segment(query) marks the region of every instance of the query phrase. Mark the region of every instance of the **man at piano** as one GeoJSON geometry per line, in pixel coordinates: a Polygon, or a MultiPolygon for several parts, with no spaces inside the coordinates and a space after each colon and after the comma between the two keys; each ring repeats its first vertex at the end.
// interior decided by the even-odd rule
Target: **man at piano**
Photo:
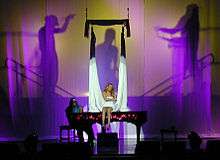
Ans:
{"type": "Polygon", "coordinates": [[[66,115],[70,125],[74,128],[77,129],[77,133],[80,142],[84,142],[83,133],[84,130],[87,133],[88,137],[88,142],[91,144],[93,144],[94,137],[93,128],[92,130],[92,125],[87,121],[86,120],[82,121],[74,121],[74,114],[83,113],[83,107],[79,105],[76,99],[77,98],[71,98],[69,102],[69,104],[65,111],[66,111],[66,115]]]}
{"type": "Polygon", "coordinates": [[[108,83],[105,88],[103,92],[103,97],[105,101],[105,102],[102,107],[103,107],[102,110],[102,128],[110,129],[108,128],[110,128],[110,124],[111,114],[114,109],[115,111],[116,105],[115,106],[116,98],[113,85],[112,83],[108,83]],[[107,124],[105,127],[105,117],[107,113],[107,124]]]}

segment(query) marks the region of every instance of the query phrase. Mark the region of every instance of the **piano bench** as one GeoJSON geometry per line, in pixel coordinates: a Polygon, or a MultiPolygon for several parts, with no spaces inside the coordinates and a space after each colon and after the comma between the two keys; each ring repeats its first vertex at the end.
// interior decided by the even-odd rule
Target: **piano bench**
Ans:
{"type": "Polygon", "coordinates": [[[68,125],[61,125],[60,127],[59,125],[60,133],[60,141],[65,140],[71,141],[69,140],[72,138],[70,132],[72,130],[73,130],[73,134],[74,140],[74,142],[76,137],[75,134],[75,129],[68,125]],[[63,137],[63,131],[67,131],[67,137],[63,137]]]}

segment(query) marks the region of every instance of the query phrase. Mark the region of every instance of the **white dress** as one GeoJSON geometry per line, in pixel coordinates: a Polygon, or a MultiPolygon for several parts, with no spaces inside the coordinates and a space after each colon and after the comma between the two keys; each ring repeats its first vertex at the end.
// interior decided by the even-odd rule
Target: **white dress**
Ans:
{"type": "Polygon", "coordinates": [[[114,97],[110,96],[107,96],[105,101],[103,105],[103,107],[112,107],[113,109],[114,110],[115,110],[115,106],[116,108],[114,97]]]}

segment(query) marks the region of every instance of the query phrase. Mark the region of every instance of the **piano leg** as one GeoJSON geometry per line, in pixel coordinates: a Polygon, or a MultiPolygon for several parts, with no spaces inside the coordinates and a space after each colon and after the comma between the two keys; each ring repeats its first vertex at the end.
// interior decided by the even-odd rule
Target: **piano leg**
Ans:
{"type": "Polygon", "coordinates": [[[137,143],[140,142],[140,133],[141,125],[136,124],[136,129],[137,139],[137,143]]]}

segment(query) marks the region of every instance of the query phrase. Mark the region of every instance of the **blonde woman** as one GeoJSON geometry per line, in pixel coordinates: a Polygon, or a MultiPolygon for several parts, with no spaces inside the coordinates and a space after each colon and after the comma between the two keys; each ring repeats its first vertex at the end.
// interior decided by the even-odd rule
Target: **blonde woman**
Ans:
{"type": "Polygon", "coordinates": [[[106,129],[109,129],[110,127],[110,120],[112,111],[115,109],[116,96],[115,95],[114,88],[112,84],[113,83],[108,83],[105,88],[103,92],[103,97],[105,101],[105,102],[102,107],[103,107],[102,110],[102,127],[105,127],[105,117],[107,113],[107,122],[106,129]]]}

